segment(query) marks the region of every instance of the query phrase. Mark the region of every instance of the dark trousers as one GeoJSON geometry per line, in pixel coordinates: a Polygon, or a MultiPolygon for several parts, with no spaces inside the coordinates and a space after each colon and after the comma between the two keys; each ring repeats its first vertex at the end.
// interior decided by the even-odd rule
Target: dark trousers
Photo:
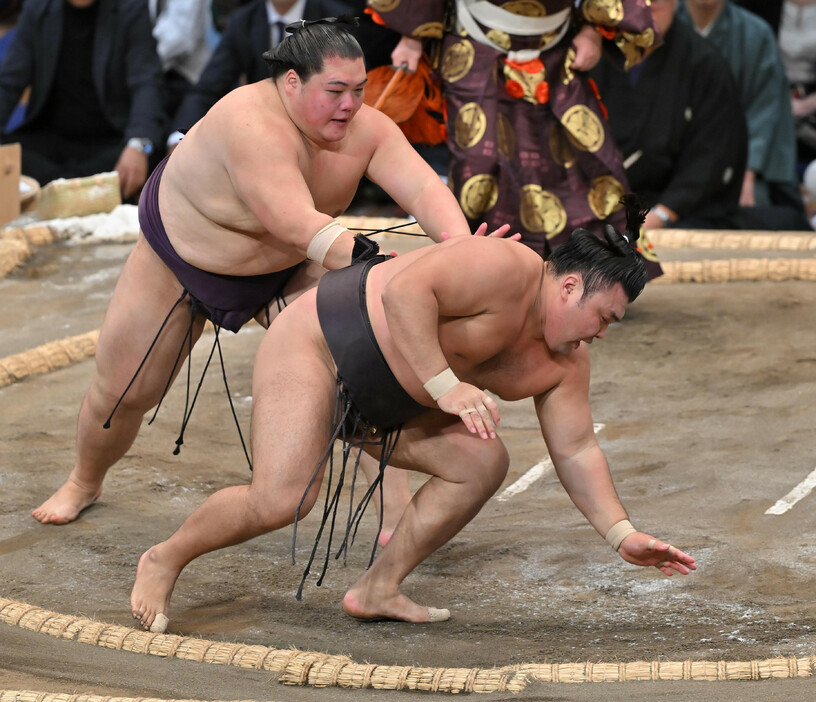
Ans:
{"type": "Polygon", "coordinates": [[[58,178],[72,178],[88,176],[113,170],[124,147],[124,142],[122,136],[111,136],[79,139],[57,135],[51,131],[36,129],[20,129],[6,136],[4,142],[20,142],[22,150],[22,173],[35,179],[42,185],[58,178]]]}

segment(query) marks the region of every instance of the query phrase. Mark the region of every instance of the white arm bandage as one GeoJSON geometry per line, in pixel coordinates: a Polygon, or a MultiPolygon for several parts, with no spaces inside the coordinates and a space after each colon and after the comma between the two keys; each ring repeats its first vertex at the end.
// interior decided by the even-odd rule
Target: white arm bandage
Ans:
{"type": "Polygon", "coordinates": [[[442,396],[454,388],[460,381],[449,367],[444,370],[424,383],[424,387],[431,396],[435,402],[442,396]]]}
{"type": "Polygon", "coordinates": [[[307,248],[307,258],[316,262],[322,265],[329,249],[340,235],[348,230],[336,221],[333,221],[321,229],[317,232],[310,242],[307,248]]]}
{"type": "Polygon", "coordinates": [[[623,540],[629,535],[637,531],[628,520],[621,520],[609,529],[605,537],[606,540],[613,549],[617,552],[623,540]]]}

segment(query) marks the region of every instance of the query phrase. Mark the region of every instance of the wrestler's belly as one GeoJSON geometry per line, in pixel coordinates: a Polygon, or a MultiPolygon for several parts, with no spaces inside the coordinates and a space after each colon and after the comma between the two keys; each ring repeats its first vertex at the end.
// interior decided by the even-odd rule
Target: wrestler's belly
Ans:
{"type": "Polygon", "coordinates": [[[285,244],[269,233],[255,216],[231,197],[210,196],[203,190],[195,193],[195,200],[177,185],[170,168],[173,164],[169,162],[158,192],[159,211],[169,242],[177,254],[190,265],[209,272],[226,275],[243,276],[261,275],[287,269],[303,261],[305,256],[293,246],[285,244]]]}
{"type": "Polygon", "coordinates": [[[168,229],[168,237],[174,249],[186,262],[203,270],[220,274],[240,276],[260,275],[286,269],[302,262],[305,258],[296,248],[281,245],[278,241],[274,244],[247,233],[239,233],[223,229],[210,232],[202,232],[194,238],[172,233],[168,229]]]}

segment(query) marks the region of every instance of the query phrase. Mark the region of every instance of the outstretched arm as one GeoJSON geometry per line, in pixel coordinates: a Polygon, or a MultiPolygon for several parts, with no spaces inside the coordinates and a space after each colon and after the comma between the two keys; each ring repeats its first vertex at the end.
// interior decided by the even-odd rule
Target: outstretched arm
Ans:
{"type": "Polygon", "coordinates": [[[381,187],[407,212],[414,216],[425,233],[435,242],[443,241],[443,232],[453,237],[471,235],[467,221],[456,199],[440,177],[409,143],[397,125],[384,114],[375,112],[370,118],[380,138],[367,170],[367,177],[381,187]]]}
{"type": "Polygon", "coordinates": [[[559,479],[574,503],[600,535],[604,537],[623,559],[636,565],[656,567],[668,576],[676,572],[687,574],[696,568],[694,558],[674,547],[632,527],[614,486],[606,458],[597,441],[593,428],[588,396],[589,374],[589,359],[587,349],[582,347],[573,354],[561,383],[551,391],[535,398],[536,411],[559,479]]]}

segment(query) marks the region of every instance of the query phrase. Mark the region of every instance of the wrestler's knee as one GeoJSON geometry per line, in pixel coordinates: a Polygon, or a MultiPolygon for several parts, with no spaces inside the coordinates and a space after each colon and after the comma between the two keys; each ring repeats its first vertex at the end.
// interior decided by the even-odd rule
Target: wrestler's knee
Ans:
{"type": "Polygon", "coordinates": [[[483,440],[468,434],[456,437],[454,447],[458,465],[446,476],[442,476],[454,481],[467,483],[472,490],[488,496],[493,494],[502,483],[509,469],[509,455],[505,446],[500,439],[483,440]]]}
{"type": "Polygon", "coordinates": [[[152,408],[155,404],[138,396],[132,389],[122,397],[126,385],[119,385],[108,381],[99,375],[93,380],[85,398],[85,406],[95,415],[107,417],[113,409],[117,406],[117,413],[125,413],[136,412],[144,414],[152,408]]]}
{"type": "Polygon", "coordinates": [[[260,489],[253,486],[249,492],[248,508],[252,513],[253,520],[270,530],[280,528],[281,523],[292,524],[296,519],[300,521],[309,514],[318,499],[319,487],[311,489],[305,493],[303,487],[298,488],[260,489]]]}
{"type": "Polygon", "coordinates": [[[490,441],[490,447],[481,457],[482,469],[477,471],[476,477],[479,481],[485,494],[491,495],[500,487],[507,475],[509,468],[510,461],[508,452],[504,444],[498,438],[490,441]]]}

